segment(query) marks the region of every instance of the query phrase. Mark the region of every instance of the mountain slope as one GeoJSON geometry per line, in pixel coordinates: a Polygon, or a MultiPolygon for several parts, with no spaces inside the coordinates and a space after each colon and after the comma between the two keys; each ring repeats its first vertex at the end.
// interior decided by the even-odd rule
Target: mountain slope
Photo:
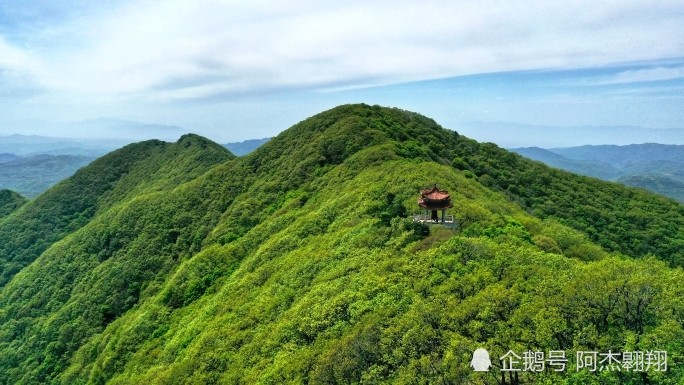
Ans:
{"type": "Polygon", "coordinates": [[[0,192],[0,221],[4,217],[8,215],[20,207],[28,201],[19,194],[13,191],[5,189],[1,189],[0,192]]]}
{"type": "Polygon", "coordinates": [[[78,171],[74,176],[58,184],[0,222],[0,287],[5,285],[11,277],[35,259],[53,243],[86,224],[91,218],[120,201],[145,191],[162,191],[190,179],[202,173],[213,164],[228,159],[232,156],[228,151],[217,145],[195,136],[186,136],[173,144],[157,141],[149,141],[127,146],[95,161],[87,167],[78,171]]]}
{"type": "Polygon", "coordinates": [[[616,183],[607,183],[593,178],[577,176],[564,171],[549,168],[540,163],[531,161],[487,143],[481,144],[464,139],[458,145],[457,150],[464,156],[453,161],[455,166],[473,172],[481,183],[493,189],[503,192],[540,218],[555,218],[562,223],[586,233],[591,240],[612,251],[616,251],[632,256],[655,255],[673,265],[684,265],[684,207],[671,200],[635,189],[626,188],[616,183]]]}
{"type": "MultiPolygon", "coordinates": [[[[636,253],[642,260],[608,253],[588,238],[619,228],[625,240],[638,240],[641,234],[617,220],[586,234],[559,223],[571,215],[560,210],[553,218],[533,217],[535,200],[554,201],[557,191],[531,183],[522,189],[528,171],[555,187],[575,188],[582,195],[607,190],[613,201],[600,194],[593,199],[596,209],[608,210],[625,203],[644,210],[654,203],[674,207],[671,201],[626,188],[553,170],[487,144],[474,143],[418,114],[375,106],[353,105],[331,109],[293,126],[246,157],[223,160],[171,185],[165,180],[182,177],[172,168],[147,178],[132,172],[131,183],[116,182],[103,196],[98,213],[77,230],[51,245],[0,290],[0,383],[108,384],[313,383],[498,383],[498,374],[474,373],[468,366],[474,348],[486,346],[495,358],[509,349],[578,350],[667,349],[679,363],[683,333],[682,272],[657,259],[636,253]],[[427,228],[407,218],[415,211],[417,191],[434,183],[451,191],[459,229],[427,228]]],[[[542,383],[566,380],[577,383],[617,381],[617,373],[560,372],[523,375],[523,380],[542,383]]],[[[669,373],[619,374],[621,382],[677,382],[684,376],[676,364],[669,373]]],[[[647,212],[668,226],[664,233],[676,241],[682,237],[681,212],[647,212]]],[[[170,164],[182,163],[181,140],[166,160],[170,164]]],[[[657,245],[660,258],[671,261],[677,254],[665,254],[672,245],[657,245]]],[[[151,169],[141,160],[140,170],[151,169]]]]}

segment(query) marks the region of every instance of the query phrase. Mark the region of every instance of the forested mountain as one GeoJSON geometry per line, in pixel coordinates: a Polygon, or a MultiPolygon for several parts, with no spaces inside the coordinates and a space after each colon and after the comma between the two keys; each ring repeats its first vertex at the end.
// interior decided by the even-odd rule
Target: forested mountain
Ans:
{"type": "Polygon", "coordinates": [[[670,197],[684,204],[684,146],[648,143],[622,146],[607,145],[546,149],[534,147],[511,149],[515,152],[532,159],[540,161],[548,165],[583,175],[591,176],[610,181],[615,181],[630,186],[643,188],[670,197]]]}
{"type": "Polygon", "coordinates": [[[126,146],[97,160],[87,167],[80,170],[72,177],[60,183],[0,222],[0,288],[16,273],[36,258],[52,244],[85,225],[99,213],[109,210],[122,200],[131,199],[139,194],[165,190],[198,176],[214,164],[232,156],[227,150],[202,138],[194,136],[186,136],[176,144],[169,144],[159,141],[149,141],[126,146]]]}
{"type": "Polygon", "coordinates": [[[27,200],[19,194],[13,191],[5,189],[1,189],[0,192],[0,221],[4,217],[8,215],[23,205],[27,200]]]}
{"type": "Polygon", "coordinates": [[[683,380],[682,352],[684,310],[681,266],[684,262],[684,208],[672,201],[641,191],[553,169],[489,144],[479,144],[416,113],[367,105],[344,105],[319,114],[286,130],[247,156],[235,158],[220,146],[193,135],[172,144],[154,141],[131,145],[99,159],[45,193],[0,219],[0,262],[4,287],[0,291],[0,383],[9,384],[418,383],[557,383],[677,383],[683,380]],[[574,351],[668,351],[668,372],[576,371],[574,351]],[[568,370],[502,376],[497,358],[508,352],[564,350],[568,355],[568,370]],[[458,229],[413,223],[418,190],[435,184],[451,192],[458,229]],[[474,349],[487,347],[496,367],[489,372],[473,372],[469,366],[474,349]]]}

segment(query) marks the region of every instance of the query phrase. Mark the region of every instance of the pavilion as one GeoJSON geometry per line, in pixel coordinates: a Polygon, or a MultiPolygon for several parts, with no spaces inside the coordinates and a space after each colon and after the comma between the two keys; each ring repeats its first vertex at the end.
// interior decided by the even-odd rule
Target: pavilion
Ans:
{"type": "Polygon", "coordinates": [[[418,205],[423,209],[423,213],[416,216],[414,219],[423,223],[428,224],[454,225],[454,219],[452,215],[448,216],[446,214],[446,209],[454,207],[453,206],[450,195],[447,190],[439,190],[435,184],[432,188],[421,190],[418,199],[418,205]],[[441,210],[441,219],[439,214],[441,210]]]}

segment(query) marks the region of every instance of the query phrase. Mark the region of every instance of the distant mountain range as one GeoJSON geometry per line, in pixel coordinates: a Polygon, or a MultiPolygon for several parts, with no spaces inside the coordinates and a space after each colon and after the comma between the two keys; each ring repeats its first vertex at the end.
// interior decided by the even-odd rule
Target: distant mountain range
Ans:
{"type": "MultiPolygon", "coordinates": [[[[130,142],[122,139],[107,140],[59,138],[31,135],[0,136],[0,189],[7,189],[15,191],[28,198],[34,198],[58,182],[67,178],[98,157],[123,146],[130,142]]],[[[230,143],[223,145],[232,153],[239,156],[247,155],[271,139],[263,138],[230,143]]],[[[95,122],[99,126],[107,126],[112,134],[119,130],[117,135],[129,135],[135,127],[125,122],[106,120],[99,120],[95,122]]],[[[172,127],[147,125],[138,134],[145,136],[155,132],[163,137],[179,134],[181,129],[172,127]]],[[[88,126],[93,126],[92,121],[88,126]]]]}
{"type": "Polygon", "coordinates": [[[506,122],[463,122],[458,125],[458,132],[480,141],[493,142],[500,146],[508,148],[535,146],[545,148],[567,147],[587,145],[602,145],[608,143],[616,145],[629,145],[633,143],[655,143],[684,145],[684,128],[656,129],[633,126],[587,126],[567,127],[521,124],[506,122]]]}
{"type": "Polygon", "coordinates": [[[540,161],[548,165],[583,175],[591,176],[606,180],[619,182],[629,186],[644,188],[651,191],[673,198],[684,204],[684,145],[667,145],[651,143],[620,146],[612,145],[588,145],[576,147],[544,149],[537,147],[515,148],[511,150],[531,159],[540,161]]]}
{"type": "Polygon", "coordinates": [[[15,191],[26,197],[31,198],[38,195],[60,181],[65,179],[74,174],[77,170],[91,162],[96,158],[92,157],[71,155],[54,155],[44,154],[21,157],[14,154],[0,154],[0,189],[7,189],[15,191]]]}
{"type": "MultiPolygon", "coordinates": [[[[176,141],[182,134],[189,133],[187,129],[177,126],[143,122],[114,118],[98,118],[72,122],[39,122],[27,123],[20,127],[0,127],[0,135],[6,136],[18,132],[24,133],[31,132],[33,137],[42,138],[52,138],[57,135],[65,135],[71,138],[78,138],[85,141],[105,143],[104,138],[108,141],[123,142],[129,143],[142,140],[155,139],[170,141],[176,141]]],[[[16,135],[25,137],[26,135],[16,135]]]]}
{"type": "Polygon", "coordinates": [[[94,159],[126,144],[126,141],[59,138],[31,135],[0,136],[0,189],[7,189],[15,191],[28,198],[33,198],[46,190],[58,182],[69,177],[82,167],[88,164],[94,159]]]}
{"type": "Polygon", "coordinates": [[[232,153],[237,156],[241,156],[246,155],[252,152],[262,145],[270,140],[272,138],[263,138],[261,139],[253,139],[247,140],[240,142],[233,142],[224,144],[224,148],[225,147],[232,153]]]}
{"type": "MultiPolygon", "coordinates": [[[[0,136],[0,154],[7,156],[27,156],[43,154],[54,155],[68,155],[92,157],[99,157],[130,142],[123,140],[81,139],[51,137],[32,135],[16,135],[0,136]]],[[[3,155],[0,155],[1,161],[3,155]]]]}

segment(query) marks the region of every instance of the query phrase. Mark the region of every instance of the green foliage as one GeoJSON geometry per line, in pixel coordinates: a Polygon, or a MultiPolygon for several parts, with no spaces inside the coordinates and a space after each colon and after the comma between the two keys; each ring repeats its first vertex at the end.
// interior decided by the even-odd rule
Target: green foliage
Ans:
{"type": "Polygon", "coordinates": [[[381,220],[384,225],[389,226],[392,219],[398,217],[402,218],[407,216],[407,211],[403,204],[397,200],[395,194],[389,192],[385,197],[384,201],[382,200],[376,203],[376,207],[374,207],[369,210],[369,214],[373,215],[377,215],[381,220]]]}
{"type": "Polygon", "coordinates": [[[538,217],[550,218],[587,234],[593,242],[610,251],[616,251],[635,257],[640,257],[653,254],[675,266],[684,266],[684,206],[665,198],[639,190],[626,188],[616,183],[609,183],[547,167],[540,163],[531,161],[487,143],[481,144],[460,136],[455,148],[463,156],[485,186],[502,192],[538,217]]]}
{"type": "Polygon", "coordinates": [[[469,170],[470,167],[468,163],[461,157],[455,157],[452,161],[452,167],[453,167],[459,170],[469,170]]]}
{"type": "Polygon", "coordinates": [[[8,215],[20,207],[27,202],[27,199],[15,192],[10,190],[2,189],[4,190],[0,190],[0,220],[8,215]]]}
{"type": "Polygon", "coordinates": [[[87,224],[90,219],[118,203],[144,193],[166,190],[200,175],[213,165],[233,157],[224,148],[205,139],[192,135],[186,135],[174,144],[157,141],[149,141],[126,146],[99,159],[14,212],[0,223],[0,287],[4,286],[21,269],[32,262],[53,243],[87,224]]]}
{"type": "MultiPolygon", "coordinates": [[[[495,358],[509,350],[668,350],[672,361],[670,372],[636,375],[580,372],[521,374],[521,381],[532,383],[678,383],[684,379],[681,367],[684,308],[683,270],[667,266],[675,254],[638,254],[640,260],[608,252],[591,240],[599,236],[609,250],[639,250],[643,227],[627,225],[618,218],[629,218],[675,244],[681,237],[680,212],[647,211],[657,198],[603,183],[579,213],[560,206],[553,215],[541,212],[535,200],[552,203],[567,190],[554,191],[535,182],[518,182],[530,164],[489,144],[480,145],[439,127],[432,120],[398,109],[354,105],[338,107],[301,122],[243,158],[234,158],[212,143],[191,135],[174,144],[153,141],[127,147],[104,158],[0,221],[0,259],[4,267],[21,260],[0,291],[0,384],[188,384],[487,383],[499,383],[498,372],[476,374],[468,366],[475,348],[486,346],[495,358]],[[435,183],[451,192],[458,228],[428,227],[412,221],[418,191],[435,183]],[[455,161],[459,156],[469,167],[464,172],[455,161]],[[575,218],[571,227],[566,224],[572,214],[592,216],[575,218]],[[49,226],[41,222],[50,215],[58,215],[49,226]],[[625,213],[614,212],[624,203],[631,208],[625,213]],[[621,236],[603,238],[609,228],[621,236]],[[616,221],[600,222],[604,216],[616,216],[616,221]],[[18,240],[30,233],[36,242],[18,240]]],[[[588,194],[578,178],[539,167],[534,175],[556,187],[573,188],[588,194]]],[[[675,246],[655,243],[649,249],[666,252],[675,246]]]]}
{"type": "Polygon", "coordinates": [[[544,235],[540,234],[534,236],[532,240],[533,240],[534,244],[543,251],[556,254],[561,254],[562,252],[557,243],[554,239],[544,235]]]}
{"type": "MultiPolygon", "coordinates": [[[[63,370],[70,355],[88,338],[101,330],[131,308],[170,273],[179,258],[199,250],[208,229],[202,226],[212,222],[206,215],[210,201],[197,202],[199,197],[187,194],[181,185],[173,201],[167,200],[165,191],[158,191],[197,177],[219,160],[231,158],[227,151],[200,137],[183,137],[175,144],[152,141],[126,147],[99,160],[21,209],[0,224],[5,231],[11,231],[9,225],[31,216],[36,225],[45,225],[37,220],[55,214],[55,204],[65,204],[59,210],[80,209],[94,217],[88,221],[83,213],[55,219],[58,226],[47,231],[34,241],[47,243],[71,229],[72,233],[45,250],[40,257],[4,288],[0,300],[3,355],[5,362],[13,362],[6,376],[17,379],[17,373],[41,383],[49,382],[56,372],[63,370]],[[126,197],[126,192],[116,193],[121,183],[132,189],[141,189],[146,185],[146,193],[126,197]],[[103,177],[118,175],[119,179],[108,181],[103,177]],[[72,197],[76,190],[90,193],[72,197]],[[109,190],[105,189],[102,183],[109,183],[109,190]],[[40,317],[41,314],[50,314],[49,318],[40,317]]],[[[2,246],[18,246],[9,239],[2,246]]],[[[213,213],[215,223],[220,213],[213,213]]]]}
{"type": "Polygon", "coordinates": [[[232,255],[225,252],[225,248],[214,246],[205,249],[194,257],[192,263],[186,263],[181,265],[176,273],[170,278],[171,282],[167,289],[163,294],[163,303],[170,308],[177,308],[188,305],[198,299],[205,294],[206,290],[212,286],[218,278],[228,274],[237,267],[239,260],[225,260],[232,255]]]}

